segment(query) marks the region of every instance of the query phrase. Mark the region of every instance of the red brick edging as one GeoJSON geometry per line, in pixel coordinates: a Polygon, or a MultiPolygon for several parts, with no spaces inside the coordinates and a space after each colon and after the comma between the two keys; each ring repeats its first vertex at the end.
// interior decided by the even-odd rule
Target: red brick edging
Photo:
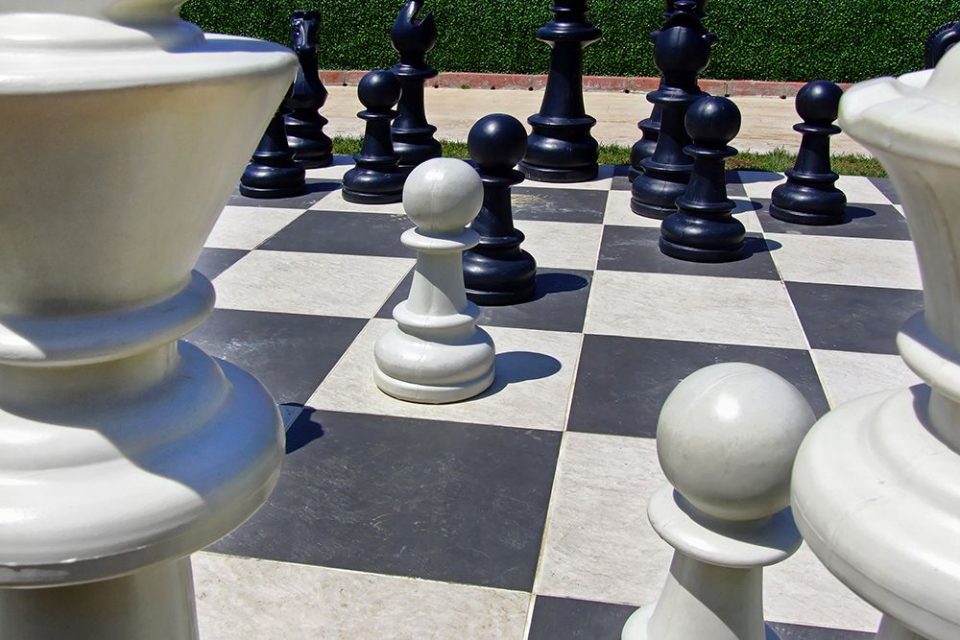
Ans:
{"type": "MultiPolygon", "coordinates": [[[[546,75],[501,74],[458,72],[445,72],[428,82],[428,86],[451,88],[533,90],[542,90],[546,83],[546,75]]],[[[793,97],[804,84],[800,82],[785,82],[746,80],[718,80],[704,79],[699,82],[702,89],[714,95],[793,97]]],[[[657,88],[660,79],[649,77],[584,76],[584,87],[585,91],[647,92],[657,88]]],[[[319,75],[324,83],[330,85],[355,86],[366,72],[361,71],[322,70],[319,75]]],[[[848,88],[850,84],[841,84],[842,89],[848,88]]]]}

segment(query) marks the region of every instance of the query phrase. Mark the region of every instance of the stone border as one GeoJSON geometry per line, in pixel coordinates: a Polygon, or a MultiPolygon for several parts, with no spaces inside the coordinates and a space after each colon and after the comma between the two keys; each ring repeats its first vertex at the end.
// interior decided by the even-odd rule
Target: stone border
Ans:
{"type": "MultiPolygon", "coordinates": [[[[546,75],[501,74],[458,72],[446,72],[429,81],[427,86],[450,88],[475,89],[542,90],[546,83],[546,75]]],[[[794,96],[805,83],[747,80],[720,80],[702,79],[700,83],[701,88],[711,94],[729,96],[765,96],[785,98],[794,96]]],[[[644,93],[656,89],[660,79],[648,77],[584,76],[584,90],[589,91],[601,91],[629,93],[634,92],[644,93]]],[[[319,75],[325,85],[356,86],[366,71],[321,70],[319,75]]],[[[851,85],[842,82],[841,87],[845,90],[851,85]]]]}

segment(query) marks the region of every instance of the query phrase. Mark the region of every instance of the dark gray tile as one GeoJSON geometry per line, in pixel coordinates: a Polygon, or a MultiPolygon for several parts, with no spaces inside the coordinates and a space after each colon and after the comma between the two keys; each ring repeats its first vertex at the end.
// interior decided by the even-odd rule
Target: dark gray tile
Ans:
{"type": "MultiPolygon", "coordinates": [[[[480,306],[479,326],[497,326],[554,331],[579,332],[583,329],[592,276],[589,271],[545,269],[538,269],[534,298],[528,302],[506,306],[480,306]]],[[[408,274],[376,315],[381,318],[391,318],[394,307],[408,297],[413,274],[408,274]]]]}
{"type": "Polygon", "coordinates": [[[590,335],[585,335],[583,344],[567,430],[654,438],[658,418],[663,402],[681,380],[702,367],[721,362],[746,362],[769,368],[797,386],[811,404],[818,416],[824,414],[829,407],[810,355],[806,350],[800,350],[590,335]]]}
{"type": "Polygon", "coordinates": [[[308,209],[330,192],[341,188],[341,182],[329,180],[317,180],[308,178],[306,182],[306,192],[302,195],[285,198],[251,198],[242,196],[237,188],[230,199],[228,205],[239,206],[265,207],[280,208],[308,209]]]}
{"type": "Polygon", "coordinates": [[[309,398],[365,325],[366,321],[361,319],[299,315],[216,309],[210,318],[199,328],[185,338],[202,348],[211,355],[233,362],[256,375],[272,394],[278,403],[303,403],[309,398]]]}
{"type": "Polygon", "coordinates": [[[518,220],[536,220],[587,223],[602,223],[608,192],[603,190],[572,189],[560,188],[539,188],[525,187],[521,185],[512,189],[512,197],[514,218],[518,220]]]}
{"type": "MultiPolygon", "coordinates": [[[[622,605],[542,596],[538,596],[535,603],[528,640],[592,640],[620,638],[623,625],[636,608],[622,605]]],[[[780,623],[768,623],[780,636],[780,640],[869,640],[875,635],[863,632],[780,623]]]]}
{"type": "Polygon", "coordinates": [[[266,505],[240,529],[211,548],[216,551],[291,562],[527,591],[532,588],[560,442],[559,433],[379,416],[311,411],[308,407],[288,431],[289,452],[277,488],[266,505]]]}
{"type": "Polygon", "coordinates": [[[733,198],[746,198],[747,196],[742,182],[739,173],[733,170],[727,170],[726,175],[727,189],[728,197],[733,198]]]}
{"type": "Polygon", "coordinates": [[[922,292],[909,290],[787,282],[787,289],[796,309],[804,331],[812,348],[888,354],[898,354],[895,342],[897,332],[908,318],[923,308],[922,292]]]}
{"type": "Polygon", "coordinates": [[[403,232],[415,225],[404,215],[323,211],[308,211],[263,243],[259,248],[269,250],[400,257],[415,257],[415,253],[402,245],[400,238],[403,232]]]}
{"type": "Polygon", "coordinates": [[[748,234],[745,244],[745,258],[735,262],[719,263],[699,263],[680,260],[666,256],[659,249],[660,229],[653,227],[639,227],[605,226],[599,254],[598,269],[624,271],[692,275],[719,276],[779,280],[779,274],[770,255],[768,244],[762,237],[748,234]]]}
{"type": "Polygon", "coordinates": [[[770,200],[759,199],[755,201],[760,208],[757,214],[765,233],[774,233],[881,239],[910,240],[911,238],[906,220],[892,205],[861,205],[854,203],[848,204],[846,216],[843,223],[835,225],[802,225],[779,220],[771,216],[769,212],[770,200]]]}
{"type": "Polygon", "coordinates": [[[894,204],[903,204],[893,185],[892,181],[888,178],[871,177],[869,179],[880,192],[894,204]]]}
{"type": "Polygon", "coordinates": [[[249,252],[245,250],[210,248],[204,248],[194,268],[210,280],[212,280],[229,268],[243,257],[249,252]]]}

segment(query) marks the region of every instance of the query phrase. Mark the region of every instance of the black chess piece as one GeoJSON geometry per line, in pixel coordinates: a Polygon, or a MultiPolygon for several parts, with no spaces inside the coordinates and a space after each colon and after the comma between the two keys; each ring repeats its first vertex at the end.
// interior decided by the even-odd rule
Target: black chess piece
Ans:
{"type": "Polygon", "coordinates": [[[698,76],[707,66],[716,36],[708,31],[702,23],[702,6],[693,0],[675,0],[666,24],[658,33],[654,48],[655,62],[663,74],[662,88],[647,95],[647,100],[661,108],[661,122],[656,149],[653,155],[641,161],[642,174],[637,176],[633,182],[631,204],[632,212],[648,217],[661,219],[675,211],[677,198],[684,193],[692,168],[692,160],[682,150],[691,142],[683,123],[688,107],[705,95],[698,86],[698,76]]]}
{"type": "Polygon", "coordinates": [[[329,121],[318,113],[329,95],[319,76],[316,50],[320,17],[318,11],[294,11],[291,17],[291,28],[293,48],[300,62],[292,92],[287,101],[290,111],[284,118],[288,144],[297,162],[304,168],[316,168],[328,166],[332,163],[332,141],[322,130],[329,121]]]}
{"type": "Polygon", "coordinates": [[[281,198],[301,195],[306,191],[305,172],[304,168],[295,162],[286,137],[283,118],[287,110],[284,102],[272,118],[240,180],[239,190],[242,195],[253,198],[281,198]]]}
{"type": "Polygon", "coordinates": [[[727,98],[708,96],[699,100],[690,107],[685,118],[685,126],[693,142],[683,150],[694,159],[691,179],[682,196],[676,200],[678,209],[661,223],[660,249],[664,254],[679,259],[697,262],[724,262],[737,260],[743,257],[745,229],[742,223],[731,215],[736,204],[727,195],[725,173],[725,160],[738,152],[728,144],[738,135],[741,124],[741,114],[736,105],[727,98]]]}
{"type": "Polygon", "coordinates": [[[425,113],[424,100],[424,82],[437,75],[437,71],[425,63],[425,56],[434,47],[437,37],[437,30],[432,14],[417,21],[424,0],[409,0],[396,18],[391,33],[394,49],[400,54],[400,61],[390,69],[400,81],[402,90],[397,116],[391,127],[394,149],[400,159],[399,166],[401,171],[407,173],[421,163],[429,159],[442,156],[441,144],[433,136],[437,128],[428,123],[425,113]]]}
{"type": "Polygon", "coordinates": [[[550,70],[540,111],[527,119],[534,129],[529,138],[526,155],[519,167],[527,178],[543,182],[564,183],[590,180],[596,177],[598,170],[599,145],[589,132],[597,120],[586,114],[582,88],[582,69],[583,49],[601,38],[601,31],[586,20],[587,0],[555,0],[551,9],[556,17],[537,31],[537,38],[551,46],[550,70]]]}
{"type": "Polygon", "coordinates": [[[925,44],[924,58],[925,64],[925,68],[930,69],[935,67],[950,48],[960,41],[960,22],[951,22],[940,26],[929,36],[925,44]]]}
{"type": "Polygon", "coordinates": [[[366,121],[365,134],[360,152],[354,156],[356,166],[345,174],[343,181],[343,198],[349,202],[371,204],[393,203],[401,201],[405,175],[398,170],[399,159],[394,151],[391,139],[390,122],[397,114],[393,109],[401,95],[401,84],[392,72],[385,70],[375,70],[366,74],[359,83],[358,96],[365,109],[358,113],[358,117],[366,121]]]}
{"type": "MultiPolygon", "coordinates": [[[[638,122],[638,128],[641,132],[641,137],[634,145],[631,150],[631,161],[628,177],[631,184],[642,171],[641,163],[644,158],[651,157],[655,151],[660,129],[662,113],[661,106],[654,104],[649,117],[638,122]]],[[[675,0],[665,0],[664,18],[668,18],[674,7],[675,0]]],[[[697,10],[701,18],[704,16],[704,6],[707,0],[696,0],[697,10]]],[[[660,31],[659,29],[650,33],[650,43],[655,44],[660,31]]],[[[663,79],[661,75],[659,89],[663,89],[663,79]]]]}
{"type": "Polygon", "coordinates": [[[841,128],[831,123],[837,120],[842,89],[830,81],[814,81],[805,85],[798,93],[796,100],[796,109],[803,121],[793,127],[803,135],[795,166],[786,171],[787,181],[774,189],[769,213],[774,217],[787,222],[810,225],[825,225],[838,224],[844,221],[847,200],[845,194],[834,186],[840,176],[831,170],[830,147],[830,136],[841,132],[841,128]]]}
{"type": "Polygon", "coordinates": [[[480,242],[476,247],[465,252],[463,259],[464,279],[469,299],[478,304],[489,305],[507,305],[527,301],[534,295],[536,271],[536,262],[530,254],[519,247],[526,236],[514,227],[511,198],[511,187],[523,181],[523,174],[514,169],[526,150],[527,134],[523,124],[511,116],[503,114],[493,114],[480,119],[471,129],[468,135],[468,150],[477,167],[484,186],[484,200],[482,209],[470,226],[480,235],[480,242]]]}

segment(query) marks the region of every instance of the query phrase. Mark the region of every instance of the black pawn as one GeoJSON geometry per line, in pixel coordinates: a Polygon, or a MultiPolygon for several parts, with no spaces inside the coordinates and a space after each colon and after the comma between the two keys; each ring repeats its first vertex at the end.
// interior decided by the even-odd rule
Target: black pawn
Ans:
{"type": "Polygon", "coordinates": [[[599,145],[589,132],[596,123],[594,118],[586,114],[582,88],[582,69],[583,49],[601,38],[601,31],[585,19],[587,0],[555,0],[551,9],[556,18],[537,30],[537,38],[551,46],[550,66],[545,92],[540,111],[528,119],[533,131],[529,138],[527,152],[519,167],[527,178],[543,182],[566,183],[590,180],[596,177],[598,170],[599,145]]]}
{"type": "Polygon", "coordinates": [[[535,288],[536,262],[530,254],[520,248],[525,236],[513,226],[511,187],[523,181],[524,176],[513,168],[523,156],[527,145],[527,135],[523,124],[511,116],[503,114],[493,114],[480,119],[471,129],[468,135],[468,150],[477,167],[484,186],[483,207],[470,226],[480,235],[480,242],[476,247],[465,252],[463,260],[464,278],[468,298],[477,304],[488,305],[506,305],[523,302],[533,297],[535,288]]]}
{"type": "Polygon", "coordinates": [[[306,189],[305,170],[295,162],[286,138],[283,119],[285,107],[281,106],[272,118],[250,162],[242,174],[239,189],[242,195],[253,198],[280,198],[296,196],[304,193],[306,189]]]}
{"type": "Polygon", "coordinates": [[[830,147],[830,136],[841,132],[841,128],[831,123],[837,119],[842,90],[836,84],[826,81],[814,81],[805,85],[799,92],[796,99],[796,110],[804,122],[793,127],[803,135],[795,166],[786,171],[787,182],[774,188],[770,212],[773,217],[788,222],[810,225],[827,225],[843,223],[847,200],[845,194],[834,186],[840,176],[831,170],[830,147]]]}
{"type": "MultiPolygon", "coordinates": [[[[642,171],[641,163],[643,159],[652,156],[656,149],[661,123],[662,111],[660,105],[654,105],[649,117],[638,122],[638,128],[641,132],[641,137],[633,146],[631,152],[631,161],[628,178],[631,183],[642,171]]],[[[665,0],[664,18],[668,18],[674,9],[674,0],[665,0]]],[[[697,0],[697,10],[702,18],[706,0],[697,0]]],[[[650,42],[655,44],[660,30],[650,33],[650,42]]],[[[659,88],[663,89],[663,80],[662,75],[659,88]]]]}
{"type": "Polygon", "coordinates": [[[696,102],[686,113],[685,124],[693,143],[684,149],[694,160],[692,176],[684,193],[677,201],[678,210],[666,218],[661,225],[660,249],[663,253],[674,258],[697,262],[725,262],[742,259],[745,234],[744,226],[730,214],[736,205],[727,195],[725,175],[725,160],[738,152],[727,144],[737,136],[741,125],[741,112],[731,100],[721,97],[705,97],[696,102]]]}
{"type": "Polygon", "coordinates": [[[286,103],[291,110],[284,118],[288,144],[294,155],[294,159],[305,168],[316,168],[328,166],[332,163],[332,141],[322,130],[329,121],[318,113],[329,95],[319,77],[316,48],[320,17],[317,11],[294,11],[291,17],[291,28],[293,48],[300,62],[292,92],[286,103]]]}
{"type": "Polygon", "coordinates": [[[366,121],[365,134],[360,152],[354,156],[356,166],[345,174],[343,181],[343,198],[349,202],[371,204],[393,203],[401,201],[405,175],[397,170],[399,158],[394,152],[391,139],[390,122],[397,115],[393,109],[400,97],[401,85],[392,72],[385,70],[375,70],[366,74],[359,83],[358,96],[365,109],[358,113],[358,117],[366,121]]]}
{"type": "Polygon", "coordinates": [[[633,182],[631,204],[632,212],[648,217],[662,219],[676,210],[676,199],[684,193],[692,168],[692,159],[682,151],[691,142],[683,123],[688,107],[705,95],[698,86],[698,75],[707,66],[716,37],[703,26],[700,5],[693,0],[675,0],[666,24],[658,33],[654,48],[654,59],[663,76],[661,88],[647,95],[647,100],[660,107],[661,121],[656,149],[653,155],[641,161],[642,174],[637,176],[633,182]]]}
{"type": "Polygon", "coordinates": [[[396,18],[391,33],[394,49],[400,54],[400,61],[390,69],[400,81],[402,90],[397,116],[392,125],[392,133],[394,148],[400,159],[399,166],[400,170],[407,173],[424,161],[441,156],[442,151],[440,143],[433,137],[436,127],[428,123],[425,113],[424,100],[424,82],[437,75],[437,71],[425,63],[425,56],[434,47],[437,37],[437,30],[432,14],[418,21],[417,17],[422,8],[423,0],[409,0],[396,18]]]}

